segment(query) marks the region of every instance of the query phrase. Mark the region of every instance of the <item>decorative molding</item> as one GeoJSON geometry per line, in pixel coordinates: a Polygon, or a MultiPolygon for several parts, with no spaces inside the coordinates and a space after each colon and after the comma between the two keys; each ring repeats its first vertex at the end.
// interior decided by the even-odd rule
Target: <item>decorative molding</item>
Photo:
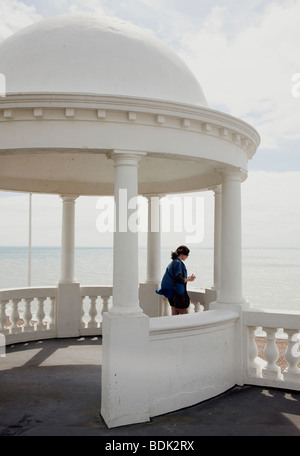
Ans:
{"type": "Polygon", "coordinates": [[[220,137],[227,139],[231,139],[230,138],[229,132],[227,128],[220,128],[219,131],[220,137]]]}
{"type": "Polygon", "coordinates": [[[105,119],[106,117],[106,111],[101,109],[98,109],[97,111],[97,115],[98,119],[105,119]]]}
{"type": "Polygon", "coordinates": [[[131,121],[136,121],[137,117],[136,113],[134,112],[128,112],[128,120],[131,121]]]}
{"type": "Polygon", "coordinates": [[[95,121],[113,122],[118,123],[133,122],[137,125],[163,126],[173,129],[185,129],[192,133],[198,133],[218,137],[226,142],[230,141],[235,145],[240,147],[246,152],[248,159],[252,158],[260,142],[259,136],[255,129],[243,121],[224,113],[206,108],[156,100],[138,99],[127,97],[119,97],[77,94],[24,94],[20,95],[7,95],[0,103],[0,111],[4,115],[0,117],[0,121],[8,121],[37,120],[42,121],[53,120],[86,121],[90,122],[95,121]],[[142,117],[137,115],[143,113],[142,117]]]}
{"type": "Polygon", "coordinates": [[[166,123],[165,122],[165,116],[163,115],[157,115],[156,118],[156,122],[160,124],[166,123]]]}
{"type": "Polygon", "coordinates": [[[191,122],[190,120],[185,118],[184,120],[183,118],[181,122],[182,126],[182,127],[187,128],[191,126],[191,122]]]}
{"type": "Polygon", "coordinates": [[[5,119],[12,119],[13,117],[13,111],[10,109],[6,109],[3,111],[3,115],[5,119]]]}
{"type": "Polygon", "coordinates": [[[75,109],[73,108],[65,108],[65,116],[68,117],[75,117],[75,109]]]}
{"type": "Polygon", "coordinates": [[[41,108],[34,108],[33,113],[34,117],[43,117],[43,109],[41,108]]]}
{"type": "Polygon", "coordinates": [[[205,133],[211,133],[212,131],[212,125],[208,123],[203,123],[202,126],[202,131],[205,133]]]}

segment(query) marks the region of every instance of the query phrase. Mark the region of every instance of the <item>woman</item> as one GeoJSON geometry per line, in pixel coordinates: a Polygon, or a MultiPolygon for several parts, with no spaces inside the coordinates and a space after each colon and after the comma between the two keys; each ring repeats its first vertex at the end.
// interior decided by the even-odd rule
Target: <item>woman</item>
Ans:
{"type": "Polygon", "coordinates": [[[172,261],[168,266],[162,280],[161,287],[156,293],[163,295],[167,298],[171,306],[172,310],[172,315],[183,314],[188,313],[188,308],[176,308],[174,305],[174,293],[175,295],[174,278],[175,280],[176,290],[177,294],[182,295],[186,292],[186,283],[195,280],[194,274],[188,277],[187,276],[187,270],[183,262],[188,258],[190,250],[186,246],[182,245],[177,248],[176,251],[171,253],[171,257],[172,261]]]}

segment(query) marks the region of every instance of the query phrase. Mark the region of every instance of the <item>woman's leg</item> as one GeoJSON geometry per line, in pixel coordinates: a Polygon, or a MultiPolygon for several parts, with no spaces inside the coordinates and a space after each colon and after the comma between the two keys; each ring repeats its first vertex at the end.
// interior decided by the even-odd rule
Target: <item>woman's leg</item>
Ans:
{"type": "Polygon", "coordinates": [[[175,308],[176,307],[172,306],[171,305],[172,315],[178,315],[179,313],[179,309],[175,308]]]}
{"type": "Polygon", "coordinates": [[[188,312],[188,308],[184,308],[186,309],[176,309],[178,312],[178,314],[187,314],[188,312]]]}

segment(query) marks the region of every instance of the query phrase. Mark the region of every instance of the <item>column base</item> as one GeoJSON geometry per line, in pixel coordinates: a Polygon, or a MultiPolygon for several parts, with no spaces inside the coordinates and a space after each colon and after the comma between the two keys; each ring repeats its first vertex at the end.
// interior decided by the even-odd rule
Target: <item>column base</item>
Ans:
{"type": "Polygon", "coordinates": [[[149,354],[150,350],[149,339],[149,317],[143,314],[135,315],[122,315],[122,316],[105,313],[103,316],[102,345],[102,351],[103,355],[102,364],[102,387],[101,414],[106,424],[110,428],[125,425],[149,421],[150,417],[149,408],[149,354]]]}
{"type": "Polygon", "coordinates": [[[80,329],[81,312],[81,308],[80,285],[78,282],[74,283],[64,283],[58,283],[56,320],[57,328],[57,337],[78,337],[80,329]]]}
{"type": "Polygon", "coordinates": [[[124,316],[137,316],[141,314],[143,314],[143,310],[141,307],[137,306],[132,307],[120,306],[112,306],[112,307],[109,311],[109,315],[124,316]]]}

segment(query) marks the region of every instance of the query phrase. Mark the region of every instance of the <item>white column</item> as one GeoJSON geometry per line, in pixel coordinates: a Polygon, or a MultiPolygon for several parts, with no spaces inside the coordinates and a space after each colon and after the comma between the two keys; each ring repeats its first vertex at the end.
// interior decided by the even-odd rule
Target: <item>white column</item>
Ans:
{"type": "Polygon", "coordinates": [[[220,295],[217,300],[222,303],[235,304],[240,304],[245,301],[242,294],[242,250],[241,227],[241,183],[243,172],[232,170],[234,171],[224,171],[222,174],[222,214],[221,251],[221,280],[220,295]]]}
{"type": "Polygon", "coordinates": [[[213,288],[219,295],[220,288],[220,284],[221,278],[220,280],[221,266],[221,240],[222,206],[222,190],[220,185],[213,188],[214,194],[214,203],[215,201],[214,208],[214,283],[213,288]]]}
{"type": "Polygon", "coordinates": [[[80,284],[74,279],[75,247],[75,201],[79,195],[61,195],[62,201],[62,230],[61,253],[61,276],[58,286],[56,319],[57,337],[78,337],[80,329],[81,309],[80,284]]]}
{"type": "Polygon", "coordinates": [[[74,283],[74,271],[75,249],[75,201],[78,197],[78,195],[61,195],[63,203],[62,212],[62,231],[61,254],[61,272],[60,283],[74,283]]]}
{"type": "Polygon", "coordinates": [[[138,195],[138,164],[141,154],[115,151],[111,154],[115,167],[115,191],[116,223],[114,235],[113,306],[111,310],[103,315],[102,335],[103,339],[102,350],[101,415],[109,428],[124,425],[142,422],[149,420],[149,359],[150,355],[149,334],[149,317],[145,315],[139,306],[138,259],[138,232],[133,221],[137,219],[136,199],[138,195]]]}
{"type": "Polygon", "coordinates": [[[139,290],[140,305],[142,308],[144,313],[150,317],[156,317],[160,315],[161,297],[155,292],[159,287],[161,280],[161,267],[160,263],[161,255],[160,203],[160,199],[161,195],[148,195],[146,196],[148,203],[148,222],[147,245],[147,275],[145,283],[140,283],[139,290]]]}
{"type": "Polygon", "coordinates": [[[148,223],[147,246],[147,276],[146,283],[158,284],[161,279],[161,259],[160,261],[161,253],[161,237],[160,214],[160,196],[156,195],[147,195],[146,197],[148,201],[148,223]]]}
{"type": "Polygon", "coordinates": [[[138,248],[138,236],[137,227],[134,221],[136,218],[138,190],[138,162],[142,155],[119,151],[115,151],[110,155],[114,162],[115,170],[115,198],[116,220],[114,236],[113,293],[113,305],[111,312],[120,314],[127,313],[132,314],[142,312],[142,310],[139,306],[139,301],[138,248]]]}

